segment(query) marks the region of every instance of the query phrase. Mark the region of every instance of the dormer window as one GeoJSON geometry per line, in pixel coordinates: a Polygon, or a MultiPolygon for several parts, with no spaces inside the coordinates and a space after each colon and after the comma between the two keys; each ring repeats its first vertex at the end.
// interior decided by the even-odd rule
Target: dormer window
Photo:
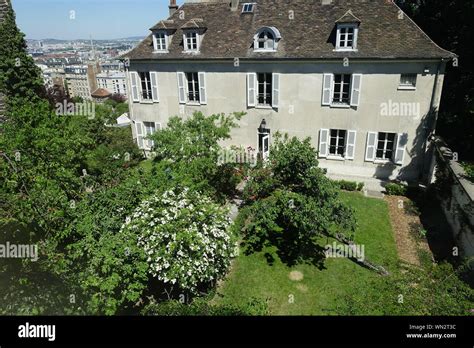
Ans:
{"type": "Polygon", "coordinates": [[[337,31],[336,50],[356,50],[357,46],[357,42],[358,26],[355,24],[339,24],[337,31]]]}
{"type": "Polygon", "coordinates": [[[167,52],[168,48],[168,36],[166,32],[164,31],[158,31],[153,34],[154,51],[157,52],[167,52]]]}
{"type": "Polygon", "coordinates": [[[361,21],[355,16],[351,10],[348,10],[343,16],[336,21],[337,28],[336,43],[335,42],[336,51],[353,51],[357,50],[357,43],[359,28],[361,21]]]}
{"type": "Polygon", "coordinates": [[[242,13],[253,13],[255,5],[255,3],[244,3],[242,10],[242,13]]]}
{"type": "Polygon", "coordinates": [[[190,52],[195,52],[199,51],[199,35],[197,31],[193,30],[191,31],[186,31],[184,34],[184,47],[185,51],[190,52]]]}
{"type": "Polygon", "coordinates": [[[277,50],[278,42],[281,38],[281,36],[279,32],[276,28],[272,27],[267,27],[260,29],[257,33],[254,38],[254,51],[268,51],[272,52],[277,50]]]}

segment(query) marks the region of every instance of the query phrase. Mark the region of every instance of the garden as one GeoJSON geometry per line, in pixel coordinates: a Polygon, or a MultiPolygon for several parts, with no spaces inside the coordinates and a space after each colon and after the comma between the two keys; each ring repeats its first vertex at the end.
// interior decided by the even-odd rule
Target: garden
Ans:
{"type": "MultiPolygon", "coordinates": [[[[113,99],[96,107],[95,117],[58,114],[55,109],[57,102],[82,102],[43,88],[41,73],[25,50],[25,42],[10,12],[5,18],[0,31],[0,47],[5,57],[0,62],[0,86],[5,98],[5,116],[0,126],[0,248],[10,245],[29,245],[37,248],[37,258],[0,258],[0,315],[409,315],[467,315],[473,301],[473,291],[463,280],[465,269],[441,259],[422,258],[415,266],[402,259],[390,202],[366,198],[360,192],[364,186],[358,183],[330,181],[318,165],[317,154],[310,141],[275,134],[270,158],[255,165],[222,162],[222,145],[244,114],[212,115],[197,113],[185,120],[175,116],[148,140],[153,140],[152,159],[146,159],[132,139],[130,128],[109,127],[116,117],[127,111],[127,104],[113,99]],[[345,252],[360,251],[357,255],[338,254],[342,245],[345,252]]],[[[417,228],[420,239],[432,234],[417,228]]]]}

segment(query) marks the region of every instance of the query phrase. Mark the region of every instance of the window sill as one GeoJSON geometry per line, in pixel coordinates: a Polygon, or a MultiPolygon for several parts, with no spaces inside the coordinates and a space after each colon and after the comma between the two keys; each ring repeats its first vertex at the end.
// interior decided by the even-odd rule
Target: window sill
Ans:
{"type": "Polygon", "coordinates": [[[151,100],[140,100],[140,104],[152,104],[155,103],[151,100]]]}
{"type": "Polygon", "coordinates": [[[348,48],[337,48],[332,50],[335,52],[358,52],[358,49],[348,48]]]}
{"type": "Polygon", "coordinates": [[[169,51],[167,50],[154,50],[153,53],[156,54],[162,54],[169,53],[169,51]]]}
{"type": "Polygon", "coordinates": [[[328,155],[327,158],[329,160],[343,161],[347,160],[344,157],[335,155],[328,155]]]}
{"type": "Polygon", "coordinates": [[[256,53],[276,53],[277,51],[278,50],[264,49],[256,49],[255,51],[255,48],[253,52],[256,53]]]}
{"type": "Polygon", "coordinates": [[[198,106],[202,105],[198,102],[187,102],[186,104],[182,104],[182,105],[191,106],[198,106]]]}
{"type": "Polygon", "coordinates": [[[410,86],[398,86],[398,90],[416,90],[416,87],[410,86]]]}
{"type": "Polygon", "coordinates": [[[270,105],[256,105],[255,108],[258,109],[266,109],[270,110],[274,108],[270,105]]]}
{"type": "Polygon", "coordinates": [[[388,159],[377,159],[372,162],[375,164],[385,164],[392,163],[392,161],[388,159]]]}
{"type": "Polygon", "coordinates": [[[200,53],[199,50],[191,50],[193,51],[189,50],[186,50],[182,51],[182,53],[189,54],[198,54],[200,53]]]}
{"type": "Polygon", "coordinates": [[[329,106],[332,108],[345,108],[347,109],[351,107],[349,104],[330,104],[329,106]]]}

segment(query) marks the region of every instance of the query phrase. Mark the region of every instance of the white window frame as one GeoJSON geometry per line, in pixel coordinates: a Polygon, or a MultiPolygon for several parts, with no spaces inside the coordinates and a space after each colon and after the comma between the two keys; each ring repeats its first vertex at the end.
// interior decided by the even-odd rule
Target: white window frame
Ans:
{"type": "Polygon", "coordinates": [[[329,129],[329,133],[328,135],[329,141],[327,145],[328,147],[328,158],[339,158],[344,159],[346,156],[347,141],[348,135],[348,131],[344,129],[339,129],[331,128],[333,129],[329,129]],[[332,145],[331,146],[333,136],[332,135],[333,131],[337,131],[336,140],[336,153],[331,153],[331,149],[332,145]],[[342,147],[343,151],[342,155],[337,153],[337,151],[338,147],[342,147]],[[339,136],[340,132],[345,132],[344,137],[339,136]],[[339,141],[342,139],[343,143],[342,145],[339,145],[339,141]]]}
{"type": "Polygon", "coordinates": [[[254,52],[276,52],[278,47],[278,42],[281,36],[277,29],[272,27],[264,27],[259,30],[254,37],[254,52]],[[259,43],[263,41],[265,46],[262,48],[259,47],[259,43]],[[268,34],[272,35],[273,39],[269,39],[268,34]],[[264,34],[264,38],[262,40],[259,36],[264,34]],[[271,47],[270,44],[268,44],[271,43],[271,47]]]}
{"type": "Polygon", "coordinates": [[[199,80],[199,73],[197,72],[186,72],[184,73],[185,79],[186,100],[186,104],[195,105],[200,105],[201,93],[200,85],[199,80]],[[190,82],[187,75],[192,74],[193,80],[193,94],[196,100],[191,100],[189,97],[189,84],[190,82]],[[194,77],[196,77],[196,80],[194,80],[194,77]],[[197,94],[197,99],[196,97],[197,94]]]}
{"type": "Polygon", "coordinates": [[[374,162],[388,162],[393,161],[396,152],[397,142],[397,132],[380,131],[378,132],[377,132],[375,148],[374,157],[374,162]],[[377,153],[379,150],[380,133],[390,134],[394,135],[394,138],[391,151],[392,151],[392,156],[391,154],[390,158],[386,158],[386,153],[388,149],[388,138],[384,139],[383,158],[377,157],[377,153]]]}
{"type": "Polygon", "coordinates": [[[340,107],[350,107],[351,102],[352,90],[352,75],[350,74],[334,74],[333,73],[331,93],[332,91],[331,98],[331,106],[340,107]],[[336,78],[334,78],[338,75],[341,75],[341,82],[339,90],[341,97],[343,92],[345,83],[344,82],[344,77],[349,76],[349,82],[347,83],[349,86],[349,91],[348,100],[347,102],[337,101],[335,100],[336,86],[336,78]]]}
{"type": "Polygon", "coordinates": [[[167,31],[158,31],[153,34],[154,52],[157,53],[167,53],[168,51],[168,36],[166,32],[167,31]],[[158,35],[163,36],[163,38],[158,38],[158,35]]]}
{"type": "Polygon", "coordinates": [[[417,81],[418,79],[418,74],[414,73],[413,74],[409,73],[405,74],[401,74],[398,88],[400,90],[416,90],[417,81]],[[409,84],[401,82],[404,80],[404,76],[407,76],[414,77],[414,83],[409,84]]]}
{"type": "Polygon", "coordinates": [[[146,103],[152,103],[153,101],[153,89],[151,77],[151,72],[147,71],[139,71],[138,73],[139,81],[139,85],[140,101],[146,103]],[[142,78],[142,74],[148,74],[145,78],[145,83],[147,95],[149,95],[149,98],[145,98],[144,96],[143,83],[142,78]]]}
{"type": "Polygon", "coordinates": [[[190,52],[194,53],[199,52],[200,46],[200,36],[198,31],[196,30],[185,30],[183,34],[183,38],[184,50],[186,52],[190,52]],[[196,37],[196,48],[192,47],[193,45],[193,38],[188,38],[188,35],[195,35],[196,37]]]}
{"type": "Polygon", "coordinates": [[[259,108],[272,108],[273,106],[274,89],[273,82],[274,84],[273,77],[273,73],[264,72],[262,73],[257,73],[256,76],[256,107],[259,108]],[[259,102],[260,97],[259,96],[260,84],[259,75],[270,75],[269,80],[268,82],[265,78],[265,81],[263,82],[264,88],[264,102],[263,104],[259,102]],[[269,102],[267,99],[268,94],[269,95],[271,100],[269,102]]]}
{"type": "Polygon", "coordinates": [[[144,121],[142,122],[143,126],[143,148],[146,150],[150,150],[153,148],[154,144],[153,140],[147,139],[146,138],[151,135],[152,135],[156,132],[158,123],[151,121],[144,121]],[[154,126],[152,127],[147,127],[147,124],[152,125],[154,126]],[[151,132],[149,132],[149,129],[151,129],[151,132]]]}
{"type": "Polygon", "coordinates": [[[256,3],[244,3],[242,7],[242,13],[253,13],[255,9],[256,3]]]}
{"type": "Polygon", "coordinates": [[[359,29],[357,24],[338,24],[337,28],[336,43],[336,50],[339,51],[357,51],[357,45],[358,33],[359,29]],[[345,40],[341,40],[342,35],[341,30],[342,29],[353,29],[353,35],[352,46],[348,46],[348,35],[349,35],[346,31],[345,36],[345,40]],[[343,43],[342,47],[341,43],[343,43]]]}

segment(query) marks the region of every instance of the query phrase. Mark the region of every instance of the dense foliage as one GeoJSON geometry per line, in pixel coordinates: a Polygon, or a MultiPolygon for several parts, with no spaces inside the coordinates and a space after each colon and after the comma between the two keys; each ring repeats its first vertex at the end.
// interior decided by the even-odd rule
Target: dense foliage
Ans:
{"type": "Polygon", "coordinates": [[[198,299],[190,304],[186,304],[179,301],[168,301],[161,303],[152,302],[143,309],[141,313],[145,315],[172,316],[257,316],[268,315],[268,306],[266,302],[256,299],[249,300],[244,306],[226,305],[220,305],[210,304],[207,299],[198,299]]]}
{"type": "Polygon", "coordinates": [[[120,231],[120,235],[136,234],[138,245],[146,254],[150,275],[164,283],[196,295],[201,285],[212,284],[224,276],[230,264],[230,260],[234,255],[235,244],[228,232],[231,223],[228,210],[222,208],[207,197],[185,187],[168,190],[161,194],[156,194],[145,200],[140,205],[127,220],[120,231]]]}
{"type": "Polygon", "coordinates": [[[233,164],[219,163],[218,159],[221,148],[220,142],[230,138],[230,130],[237,125],[237,121],[243,117],[243,113],[235,113],[230,115],[218,114],[206,116],[197,111],[189,118],[185,120],[179,117],[173,117],[169,120],[167,128],[155,133],[151,138],[154,142],[155,162],[164,160],[169,162],[174,171],[191,179],[193,185],[200,191],[205,191],[222,202],[226,196],[234,194],[238,179],[233,164]]]}
{"type": "Polygon", "coordinates": [[[408,190],[406,186],[402,184],[396,183],[388,183],[385,187],[385,191],[387,195],[404,196],[407,194],[408,190]]]}
{"type": "Polygon", "coordinates": [[[433,41],[443,48],[455,53],[460,57],[456,60],[448,62],[443,91],[437,128],[437,134],[442,136],[453,150],[459,153],[460,161],[474,161],[474,50],[472,50],[472,40],[474,36],[474,27],[471,22],[474,17],[474,7],[471,1],[445,0],[398,0],[396,1],[433,41]]]}
{"type": "Polygon", "coordinates": [[[324,257],[322,247],[317,244],[318,237],[338,232],[350,237],[355,229],[355,219],[352,210],[340,201],[338,187],[329,179],[325,175],[322,169],[318,168],[317,153],[310,143],[310,138],[300,141],[296,137],[290,138],[276,134],[274,142],[267,165],[258,167],[250,171],[249,182],[244,191],[244,199],[249,206],[245,211],[248,220],[242,229],[244,244],[247,252],[253,252],[260,251],[269,246],[277,247],[279,257],[285,262],[289,264],[300,262],[320,263],[324,257]]]}

